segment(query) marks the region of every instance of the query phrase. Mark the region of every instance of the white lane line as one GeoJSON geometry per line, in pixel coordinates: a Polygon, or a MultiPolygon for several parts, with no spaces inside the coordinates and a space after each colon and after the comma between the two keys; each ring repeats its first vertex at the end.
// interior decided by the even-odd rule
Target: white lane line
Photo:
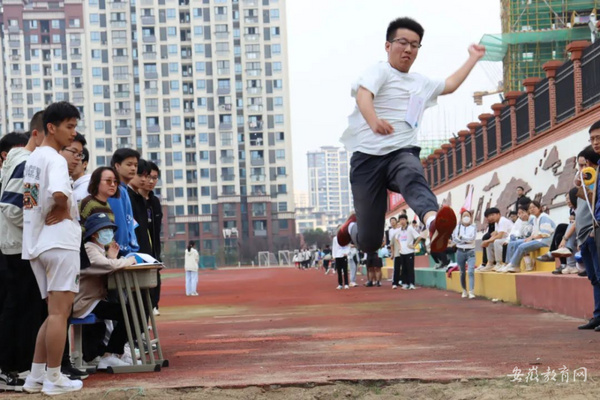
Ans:
{"type": "Polygon", "coordinates": [[[362,363],[350,363],[328,364],[317,364],[305,365],[289,366],[292,368],[299,368],[322,367],[334,367],[373,366],[384,366],[401,365],[422,364],[445,363],[454,363],[463,362],[463,360],[425,360],[421,361],[417,361],[395,362],[384,362],[362,363]]]}

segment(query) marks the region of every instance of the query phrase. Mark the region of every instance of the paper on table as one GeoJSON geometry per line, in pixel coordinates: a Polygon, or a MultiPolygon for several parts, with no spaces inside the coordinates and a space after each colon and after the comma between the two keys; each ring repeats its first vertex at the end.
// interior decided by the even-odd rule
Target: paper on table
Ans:
{"type": "Polygon", "coordinates": [[[162,264],[162,263],[151,256],[147,254],[143,253],[130,253],[125,256],[126,258],[130,257],[134,257],[136,260],[136,265],[147,265],[158,264],[162,264]]]}
{"type": "Polygon", "coordinates": [[[424,110],[425,101],[424,98],[415,95],[411,95],[408,105],[405,120],[405,122],[409,124],[413,129],[418,127],[418,123],[421,116],[424,110]]]}

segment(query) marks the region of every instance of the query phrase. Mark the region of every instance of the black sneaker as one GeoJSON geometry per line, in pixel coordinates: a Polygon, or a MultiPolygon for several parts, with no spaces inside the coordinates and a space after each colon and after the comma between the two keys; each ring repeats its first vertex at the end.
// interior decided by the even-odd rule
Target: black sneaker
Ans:
{"type": "Polygon", "coordinates": [[[74,380],[84,380],[88,378],[89,374],[74,367],[74,366],[70,364],[66,366],[61,366],[61,373],[67,376],[69,379],[74,380]]]}
{"type": "Polygon", "coordinates": [[[594,329],[600,326],[600,317],[596,318],[594,318],[590,319],[588,323],[579,326],[578,329],[583,330],[594,329]]]}
{"type": "Polygon", "coordinates": [[[23,391],[23,386],[25,382],[24,379],[19,378],[17,374],[10,373],[8,374],[0,373],[0,392],[8,391],[21,392],[23,391]]]}
{"type": "Polygon", "coordinates": [[[363,286],[367,287],[371,287],[375,286],[373,284],[373,282],[369,281],[363,286]]]}
{"type": "Polygon", "coordinates": [[[587,271],[584,270],[584,271],[579,272],[577,275],[581,277],[587,277],[588,275],[587,276],[587,271]]]}
{"type": "Polygon", "coordinates": [[[380,281],[377,281],[376,285],[377,287],[381,287],[382,286],[380,281]]]}

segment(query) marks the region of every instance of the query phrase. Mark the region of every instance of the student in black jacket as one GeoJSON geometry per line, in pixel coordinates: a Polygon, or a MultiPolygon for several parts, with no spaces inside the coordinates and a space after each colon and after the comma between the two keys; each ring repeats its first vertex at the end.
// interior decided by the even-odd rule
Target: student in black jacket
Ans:
{"type": "Polygon", "coordinates": [[[137,173],[133,179],[129,182],[128,189],[128,193],[130,198],[135,225],[136,225],[135,232],[139,248],[139,252],[151,255],[153,254],[149,231],[147,204],[146,200],[139,190],[145,188],[150,170],[150,167],[147,161],[139,159],[137,173]]]}

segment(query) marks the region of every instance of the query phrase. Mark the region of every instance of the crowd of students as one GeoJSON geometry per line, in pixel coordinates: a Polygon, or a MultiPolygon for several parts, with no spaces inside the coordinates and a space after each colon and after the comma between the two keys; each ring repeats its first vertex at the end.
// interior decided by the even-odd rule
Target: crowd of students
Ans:
{"type": "MultiPolygon", "coordinates": [[[[73,367],[69,361],[68,317],[82,318],[92,313],[105,322],[83,327],[83,359],[101,370],[111,366],[132,365],[135,361],[135,349],[128,349],[123,314],[116,295],[107,291],[107,277],[112,271],[137,263],[131,252],[147,253],[160,261],[160,235],[162,212],[160,201],[153,193],[161,172],[155,164],[141,159],[139,153],[132,149],[118,149],[113,155],[110,166],[99,167],[90,174],[86,173],[89,157],[85,138],[75,130],[80,116],[78,109],[68,102],[58,102],[33,115],[28,134],[10,133],[0,139],[0,159],[2,163],[0,194],[0,301],[0,389],[52,395],[80,390],[87,373],[73,367]]],[[[159,316],[160,283],[151,295],[153,310],[145,310],[159,316]]]]}

